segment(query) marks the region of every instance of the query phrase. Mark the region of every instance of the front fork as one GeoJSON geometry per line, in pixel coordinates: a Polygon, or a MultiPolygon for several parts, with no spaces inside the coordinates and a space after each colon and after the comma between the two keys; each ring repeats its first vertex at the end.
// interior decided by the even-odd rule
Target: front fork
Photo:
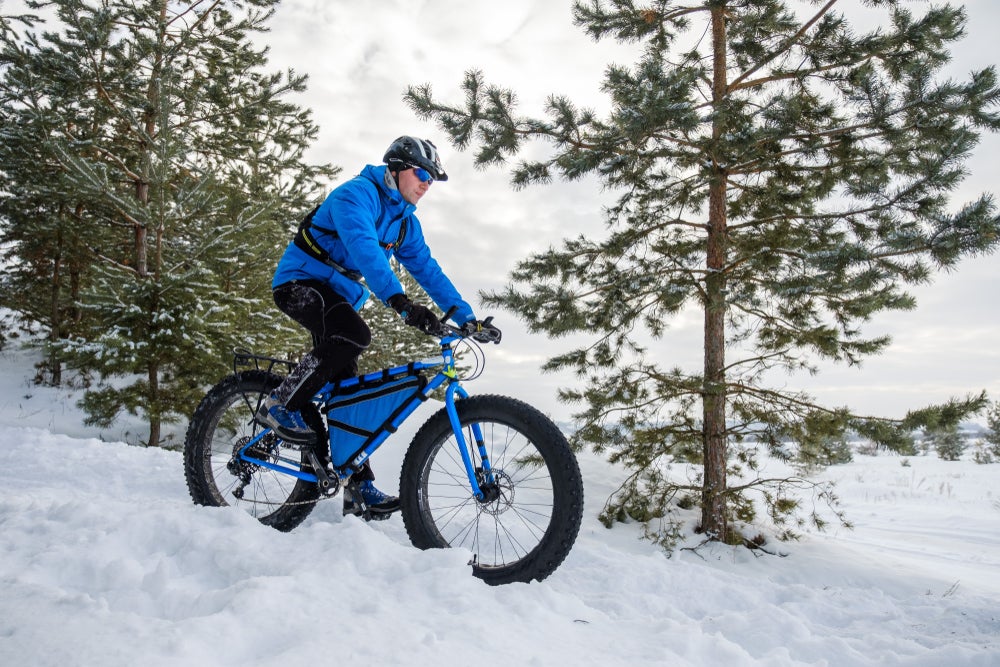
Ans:
{"type": "Polygon", "coordinates": [[[480,484],[480,480],[489,488],[496,486],[484,439],[480,424],[474,422],[470,425],[472,434],[479,452],[481,461],[481,468],[475,468],[470,453],[469,447],[464,435],[464,430],[460,422],[455,402],[455,394],[461,399],[468,399],[468,393],[456,382],[450,382],[447,388],[445,400],[447,412],[467,474],[474,497],[481,502],[488,500],[486,492],[480,484]]]}

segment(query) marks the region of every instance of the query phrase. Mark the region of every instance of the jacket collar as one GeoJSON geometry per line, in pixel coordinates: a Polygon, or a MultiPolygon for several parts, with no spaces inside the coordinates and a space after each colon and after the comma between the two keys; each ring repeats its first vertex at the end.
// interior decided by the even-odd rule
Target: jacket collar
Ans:
{"type": "Polygon", "coordinates": [[[360,174],[373,182],[382,194],[394,205],[403,207],[405,213],[410,213],[416,210],[416,206],[404,200],[392,175],[387,165],[376,166],[368,164],[360,174]]]}

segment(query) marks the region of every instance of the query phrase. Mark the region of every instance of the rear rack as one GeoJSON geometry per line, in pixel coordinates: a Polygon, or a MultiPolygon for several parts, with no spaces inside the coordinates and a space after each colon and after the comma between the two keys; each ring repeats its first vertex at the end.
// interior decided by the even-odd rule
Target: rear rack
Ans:
{"type": "Polygon", "coordinates": [[[241,367],[274,372],[275,366],[285,366],[284,375],[297,365],[292,361],[256,354],[243,348],[234,348],[233,368],[234,373],[238,373],[241,367]]]}

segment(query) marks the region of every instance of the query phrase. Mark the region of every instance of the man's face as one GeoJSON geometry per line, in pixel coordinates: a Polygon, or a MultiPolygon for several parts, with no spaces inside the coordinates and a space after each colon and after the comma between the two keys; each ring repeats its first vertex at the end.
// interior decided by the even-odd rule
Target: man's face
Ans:
{"type": "Polygon", "coordinates": [[[415,175],[413,167],[399,172],[397,182],[397,186],[405,201],[415,205],[426,194],[433,181],[423,182],[415,175]]]}

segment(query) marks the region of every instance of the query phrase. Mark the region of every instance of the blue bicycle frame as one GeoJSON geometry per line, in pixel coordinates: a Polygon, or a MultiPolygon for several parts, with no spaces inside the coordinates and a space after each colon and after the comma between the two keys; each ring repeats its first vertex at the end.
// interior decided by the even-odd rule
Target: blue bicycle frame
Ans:
{"type": "MultiPolygon", "coordinates": [[[[363,466],[368,459],[433,392],[446,383],[445,405],[464,465],[473,495],[479,500],[483,500],[484,496],[459,419],[455,403],[457,394],[459,399],[468,398],[469,394],[461,386],[455,366],[455,358],[452,345],[462,337],[454,335],[447,335],[441,339],[442,360],[426,360],[392,368],[387,372],[390,376],[405,373],[411,370],[419,371],[440,368],[420,391],[410,398],[394,419],[374,436],[369,444],[349,462],[335,470],[342,484],[363,466]]],[[[315,474],[299,470],[297,461],[279,456],[277,462],[267,461],[252,456],[246,453],[272,431],[265,428],[239,450],[238,457],[244,461],[309,482],[317,483],[321,480],[315,474]]],[[[313,399],[314,403],[325,405],[332,397],[337,389],[346,389],[362,382],[371,382],[383,377],[383,371],[324,385],[313,399]]],[[[481,460],[481,471],[484,481],[491,482],[493,477],[482,431],[478,423],[472,423],[471,428],[481,460]]]]}

